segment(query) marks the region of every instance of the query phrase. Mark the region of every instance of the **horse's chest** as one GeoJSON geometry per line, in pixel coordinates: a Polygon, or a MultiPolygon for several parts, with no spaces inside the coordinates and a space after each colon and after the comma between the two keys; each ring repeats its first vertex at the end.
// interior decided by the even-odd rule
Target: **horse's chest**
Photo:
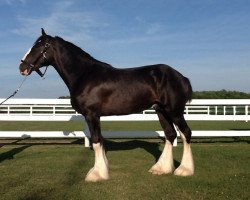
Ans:
{"type": "Polygon", "coordinates": [[[84,111],[81,101],[80,101],[73,97],[72,99],[71,97],[71,104],[74,109],[79,113],[83,114],[84,116],[84,111]]]}

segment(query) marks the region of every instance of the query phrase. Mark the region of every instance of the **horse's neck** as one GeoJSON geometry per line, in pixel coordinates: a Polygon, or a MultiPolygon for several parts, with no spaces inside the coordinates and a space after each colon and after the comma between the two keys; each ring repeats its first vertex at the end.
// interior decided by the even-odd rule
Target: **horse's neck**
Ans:
{"type": "Polygon", "coordinates": [[[87,60],[81,55],[77,55],[71,52],[68,51],[70,50],[66,48],[61,45],[57,45],[56,52],[54,56],[54,67],[61,77],[67,86],[70,92],[71,93],[72,93],[76,83],[83,74],[86,74],[91,67],[91,63],[87,58],[87,60]],[[62,56],[65,55],[67,56],[62,56]]]}

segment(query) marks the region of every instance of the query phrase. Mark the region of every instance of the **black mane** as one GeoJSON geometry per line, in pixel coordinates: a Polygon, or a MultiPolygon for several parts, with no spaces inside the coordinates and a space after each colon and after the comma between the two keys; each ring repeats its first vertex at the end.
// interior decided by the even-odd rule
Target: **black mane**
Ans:
{"type": "Polygon", "coordinates": [[[40,40],[42,39],[42,36],[40,36],[33,44],[33,46],[40,40]]]}
{"type": "Polygon", "coordinates": [[[74,44],[70,42],[65,40],[62,38],[58,36],[55,36],[55,39],[59,41],[64,43],[66,47],[66,48],[73,52],[74,52],[75,55],[79,55],[83,57],[84,57],[84,59],[89,61],[92,62],[103,64],[108,66],[112,66],[104,62],[98,60],[93,57],[82,49],[74,44]]]}

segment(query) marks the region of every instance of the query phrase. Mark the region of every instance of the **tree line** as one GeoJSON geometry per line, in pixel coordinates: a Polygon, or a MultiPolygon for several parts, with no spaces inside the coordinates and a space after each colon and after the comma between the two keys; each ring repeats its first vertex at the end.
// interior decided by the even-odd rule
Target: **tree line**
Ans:
{"type": "Polygon", "coordinates": [[[248,93],[236,91],[218,90],[220,91],[197,91],[193,93],[193,99],[250,99],[250,93],[248,93]]]}
{"type": "MultiPolygon", "coordinates": [[[[193,94],[192,98],[195,99],[250,99],[250,93],[248,93],[236,91],[218,90],[220,91],[197,91],[193,92],[193,94]]],[[[60,96],[59,99],[66,99],[71,98],[68,96],[60,96]]]]}

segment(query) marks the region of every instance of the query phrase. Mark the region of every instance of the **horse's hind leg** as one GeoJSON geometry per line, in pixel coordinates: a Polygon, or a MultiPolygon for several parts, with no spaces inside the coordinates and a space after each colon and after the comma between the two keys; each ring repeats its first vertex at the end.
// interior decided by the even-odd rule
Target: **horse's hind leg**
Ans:
{"type": "Polygon", "coordinates": [[[186,122],[183,116],[176,118],[173,119],[178,131],[180,132],[180,135],[183,142],[183,154],[181,163],[179,167],[175,170],[174,174],[180,176],[190,176],[194,174],[194,164],[193,157],[190,144],[191,138],[191,131],[186,122]]]}
{"type": "Polygon", "coordinates": [[[159,159],[156,164],[152,166],[152,167],[149,171],[150,173],[159,175],[164,174],[172,173],[174,171],[173,156],[172,150],[173,146],[173,142],[177,135],[172,122],[171,124],[171,120],[163,113],[156,110],[157,113],[159,118],[160,123],[164,131],[166,138],[166,140],[164,148],[162,153],[159,159]]]}
{"type": "Polygon", "coordinates": [[[93,148],[95,155],[95,163],[93,168],[91,168],[86,176],[85,181],[95,182],[109,179],[108,161],[107,160],[104,148],[103,147],[103,139],[101,135],[100,124],[100,118],[92,114],[85,117],[88,125],[89,130],[91,134],[91,138],[93,143],[93,148]]]}

